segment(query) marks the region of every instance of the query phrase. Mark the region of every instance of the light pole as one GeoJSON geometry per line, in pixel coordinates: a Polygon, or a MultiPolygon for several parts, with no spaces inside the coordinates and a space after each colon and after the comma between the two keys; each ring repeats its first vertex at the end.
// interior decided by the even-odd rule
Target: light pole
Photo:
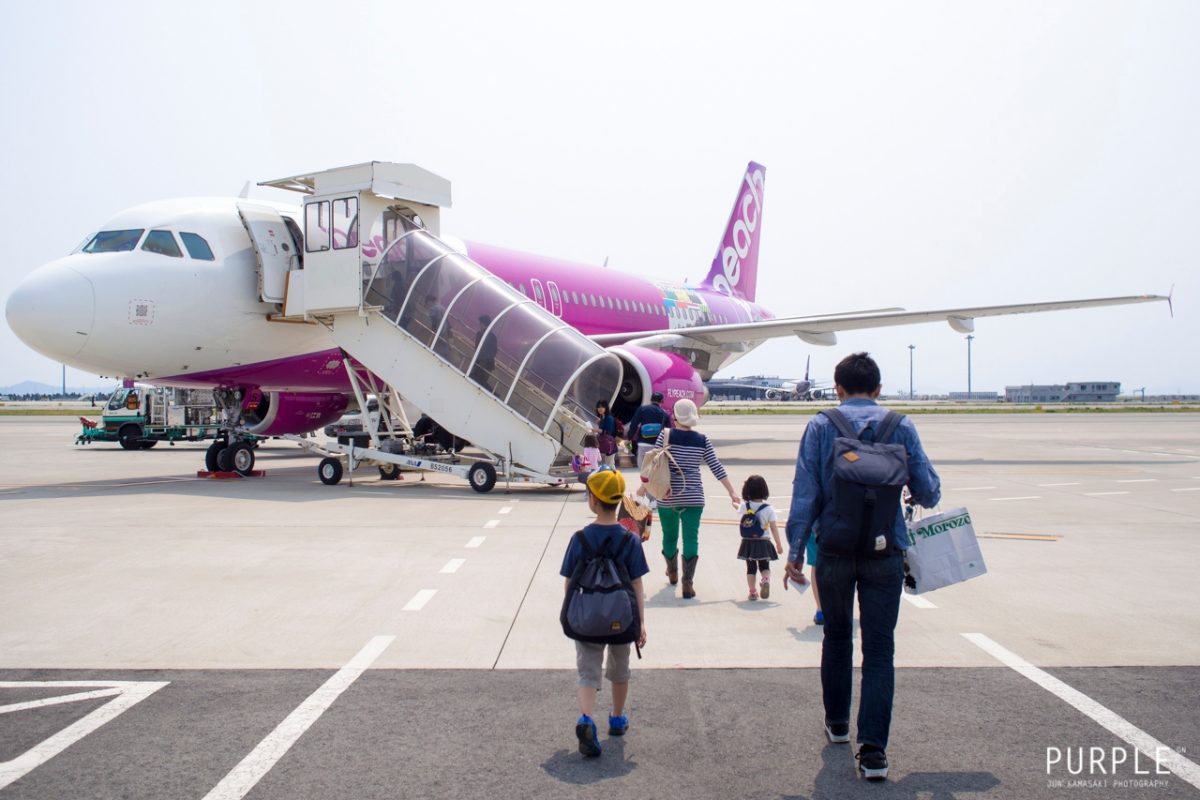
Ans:
{"type": "Polygon", "coordinates": [[[968,371],[968,400],[970,400],[972,392],[971,377],[971,343],[973,339],[973,335],[967,335],[966,338],[968,346],[968,365],[967,363],[968,371]]]}
{"type": "Polygon", "coordinates": [[[913,352],[916,346],[911,344],[907,347],[910,351],[910,401],[914,400],[913,379],[913,352]]]}

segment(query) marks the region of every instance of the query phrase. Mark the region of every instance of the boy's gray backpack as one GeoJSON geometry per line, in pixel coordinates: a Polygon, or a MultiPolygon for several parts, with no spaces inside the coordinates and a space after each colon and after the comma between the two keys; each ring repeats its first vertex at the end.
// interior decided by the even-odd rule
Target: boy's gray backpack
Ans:
{"type": "MultiPolygon", "coordinates": [[[[601,551],[593,550],[582,530],[575,534],[584,555],[577,563],[569,580],[559,620],[567,637],[580,641],[607,644],[626,644],[637,640],[640,634],[641,624],[636,597],[628,571],[609,551],[612,539],[607,538],[601,551]]],[[[639,538],[627,532],[621,539],[617,549],[630,546],[639,538]]]]}
{"type": "MultiPolygon", "coordinates": [[[[821,412],[832,422],[839,434],[833,441],[833,495],[822,510],[817,531],[819,553],[864,558],[881,558],[893,553],[892,539],[899,510],[902,489],[910,480],[905,445],[889,443],[904,416],[890,411],[877,425],[877,432],[866,442],[856,434],[846,417],[837,409],[828,409],[821,412]]],[[[873,429],[869,425],[863,436],[873,429]]]]}

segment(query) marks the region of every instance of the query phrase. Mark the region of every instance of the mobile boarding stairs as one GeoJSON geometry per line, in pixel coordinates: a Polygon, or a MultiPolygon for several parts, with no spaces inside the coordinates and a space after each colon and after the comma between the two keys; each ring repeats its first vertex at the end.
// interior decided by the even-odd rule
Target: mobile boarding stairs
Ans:
{"type": "Polygon", "coordinates": [[[352,471],[361,463],[374,463],[385,478],[398,468],[434,471],[465,477],[476,491],[488,492],[498,479],[559,484],[575,480],[569,466],[592,427],[590,410],[597,398],[615,399],[623,372],[619,360],[550,312],[437,237],[441,208],[450,206],[450,182],[414,165],[373,162],[262,183],[305,193],[302,260],[280,246],[273,231],[286,229],[275,211],[245,201],[239,206],[258,255],[261,299],[280,304],[282,320],[324,323],[345,355],[344,363],[361,408],[367,408],[363,392],[373,392],[379,400],[383,434],[364,422],[371,444],[363,448],[354,443],[319,445],[308,439],[289,437],[324,457],[318,469],[323,483],[340,481],[343,458],[352,471]],[[401,397],[479,450],[484,458],[424,454],[412,438],[401,397]]]}

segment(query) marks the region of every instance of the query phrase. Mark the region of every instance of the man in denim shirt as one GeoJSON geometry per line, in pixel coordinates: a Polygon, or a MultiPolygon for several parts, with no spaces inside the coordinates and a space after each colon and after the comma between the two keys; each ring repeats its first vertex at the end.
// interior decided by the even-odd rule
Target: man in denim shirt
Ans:
{"type": "MultiPolygon", "coordinates": [[[[819,414],[809,422],[800,444],[793,486],[793,495],[786,528],[790,547],[786,577],[801,583],[806,544],[816,528],[820,557],[816,569],[825,621],[821,668],[826,734],[831,742],[849,743],[853,649],[852,622],[854,592],[858,591],[863,656],[861,693],[858,717],[859,769],[868,780],[883,780],[889,771],[886,756],[894,693],[894,635],[903,583],[903,552],[908,545],[902,513],[898,506],[889,554],[879,559],[827,554],[820,546],[818,519],[833,496],[833,440],[840,435],[830,419],[819,414]]],[[[859,436],[866,428],[877,431],[888,411],[875,403],[880,393],[880,373],[877,364],[865,353],[855,353],[842,360],[835,369],[835,388],[841,404],[839,409],[859,436]]],[[[904,445],[908,460],[910,501],[926,507],[936,506],[940,499],[940,479],[925,455],[913,422],[904,417],[890,441],[904,445]]]]}

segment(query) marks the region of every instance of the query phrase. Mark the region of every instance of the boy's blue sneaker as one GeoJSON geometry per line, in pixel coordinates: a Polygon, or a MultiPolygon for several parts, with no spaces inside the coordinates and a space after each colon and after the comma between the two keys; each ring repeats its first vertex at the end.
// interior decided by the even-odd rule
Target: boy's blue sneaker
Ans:
{"type": "Polygon", "coordinates": [[[618,716],[610,714],[608,719],[609,723],[608,734],[611,736],[623,736],[628,729],[629,723],[628,716],[623,714],[618,716]]]}
{"type": "Polygon", "coordinates": [[[822,610],[817,610],[814,616],[813,622],[817,625],[824,625],[824,615],[822,610]]]}
{"type": "Polygon", "coordinates": [[[599,757],[602,751],[598,738],[595,722],[588,715],[581,715],[575,727],[579,745],[579,750],[585,757],[599,757]]]}

